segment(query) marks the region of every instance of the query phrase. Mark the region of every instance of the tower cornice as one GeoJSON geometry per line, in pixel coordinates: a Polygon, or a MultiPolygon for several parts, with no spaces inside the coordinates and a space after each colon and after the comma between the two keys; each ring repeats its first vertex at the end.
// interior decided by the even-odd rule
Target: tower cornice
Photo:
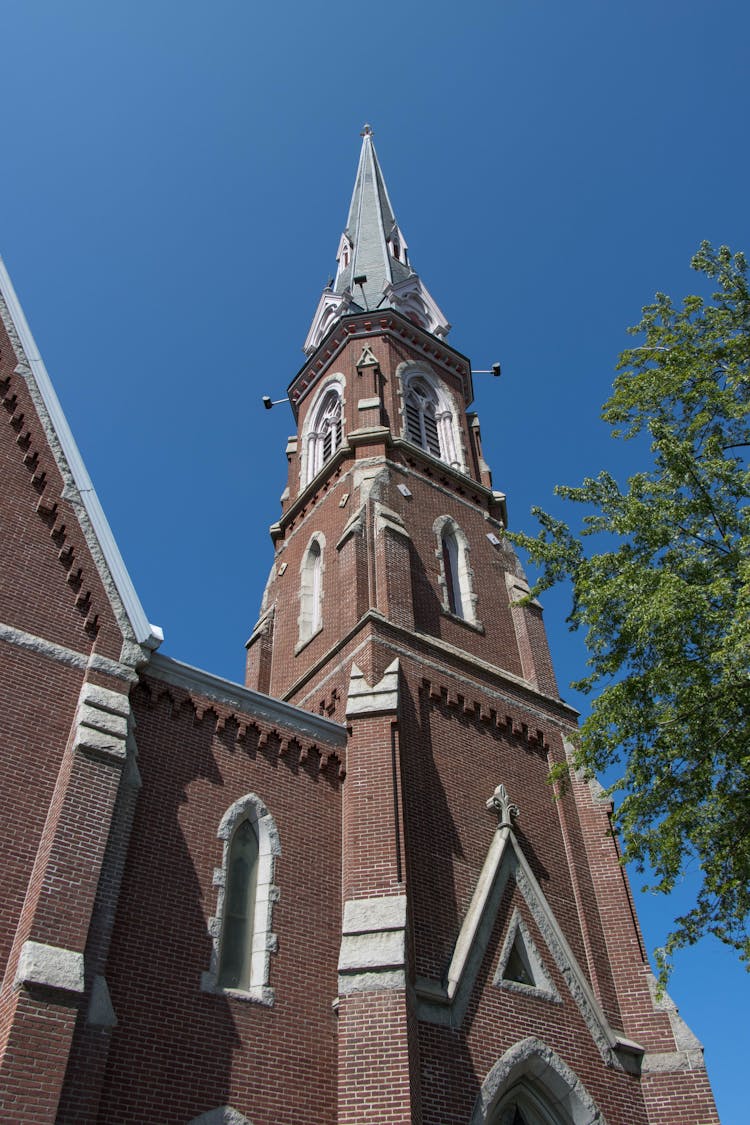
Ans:
{"type": "Polygon", "coordinates": [[[409,346],[416,358],[441,367],[460,379],[466,408],[473,402],[473,388],[470,360],[451,346],[417,325],[401,314],[389,309],[385,311],[359,313],[346,316],[336,322],[311,356],[303,365],[288,386],[288,393],[296,421],[301,404],[320,379],[332,366],[347,344],[353,340],[383,336],[390,336],[409,346]]]}

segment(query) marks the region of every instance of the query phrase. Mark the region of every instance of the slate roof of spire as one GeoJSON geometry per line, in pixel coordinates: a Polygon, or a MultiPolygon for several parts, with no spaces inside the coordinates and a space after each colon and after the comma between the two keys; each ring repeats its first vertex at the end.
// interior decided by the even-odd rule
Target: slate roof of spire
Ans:
{"type": "Polygon", "coordinates": [[[410,264],[407,244],[397,222],[374,146],[372,128],[366,124],[361,134],[363,140],[347,222],[339,245],[337,277],[323,292],[303,349],[309,355],[316,349],[335,321],[345,314],[392,308],[442,339],[451,327],[410,264]]]}
{"type": "Polygon", "coordinates": [[[372,129],[366,124],[362,133],[363,141],[349,212],[344,234],[351,247],[347,266],[345,262],[343,239],[334,291],[339,294],[350,288],[355,302],[369,310],[383,304],[383,289],[386,284],[402,281],[414,272],[403,260],[407,248],[398,226],[374,146],[372,129]],[[360,285],[354,283],[354,279],[363,276],[368,279],[360,285]]]}

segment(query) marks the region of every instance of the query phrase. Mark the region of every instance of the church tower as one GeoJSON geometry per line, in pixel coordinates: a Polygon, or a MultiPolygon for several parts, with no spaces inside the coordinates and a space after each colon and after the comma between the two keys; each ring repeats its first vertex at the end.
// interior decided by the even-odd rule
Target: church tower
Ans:
{"type": "Polygon", "coordinates": [[[7,273],[0,261],[0,809],[0,1120],[26,1125],[567,1125],[711,1125],[718,1122],[699,1044],[667,996],[657,997],[611,823],[611,808],[596,785],[576,776],[556,800],[547,780],[552,764],[565,760],[577,714],[559,698],[541,616],[505,531],[506,505],[483,458],[469,360],[448,344],[449,323],[415,270],[366,126],[335,279],[322,294],[288,393],[297,429],[287,443],[288,480],[272,535],[275,556],[257,624],[248,642],[246,684],[236,684],[158,652],[163,637],[143,612],[7,273]]]}
{"type": "Polygon", "coordinates": [[[298,432],[287,441],[288,476],[280,520],[270,529],[276,552],[259,621],[248,643],[247,685],[346,724],[348,733],[342,801],[342,922],[338,972],[338,1124],[505,1125],[717,1121],[699,1047],[668,999],[658,999],[610,822],[611,808],[596,785],[577,778],[555,799],[547,779],[552,764],[565,759],[577,714],[559,698],[538,602],[525,600],[529,589],[517,557],[503,535],[507,507],[483,457],[469,360],[446,343],[450,325],[416,272],[389,197],[369,126],[365,126],[352,200],[338,250],[336,280],[323,292],[305,343],[306,361],[288,388],[298,432]]]}

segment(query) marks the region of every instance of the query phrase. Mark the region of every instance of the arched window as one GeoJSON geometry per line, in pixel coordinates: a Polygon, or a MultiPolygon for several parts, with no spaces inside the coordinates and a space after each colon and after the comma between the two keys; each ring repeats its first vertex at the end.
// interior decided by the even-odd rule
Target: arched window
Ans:
{"type": "Polygon", "coordinates": [[[230,842],[227,869],[227,883],[225,891],[218,983],[220,987],[247,990],[250,984],[254,914],[257,885],[257,874],[259,849],[257,835],[250,820],[245,818],[236,827],[230,842]]]}
{"type": "Polygon", "coordinates": [[[342,402],[341,387],[337,384],[323,393],[321,400],[313,409],[306,435],[306,461],[305,484],[313,479],[342,443],[342,402]]]}
{"type": "Polygon", "coordinates": [[[270,958],[277,946],[276,935],[271,932],[273,906],[278,897],[278,890],[274,883],[275,860],[281,851],[275,821],[263,803],[254,793],[249,793],[234,802],[223,816],[217,833],[223,844],[222,866],[214,873],[214,884],[219,888],[216,915],[209,921],[209,931],[212,937],[211,968],[202,976],[202,987],[206,992],[241,993],[244,998],[270,1005],[274,1002],[273,990],[269,987],[270,958]]]}
{"type": "Polygon", "coordinates": [[[408,439],[438,457],[442,456],[436,415],[438,404],[436,394],[425,380],[417,378],[410,381],[405,399],[406,429],[408,439]]]}
{"type": "Polygon", "coordinates": [[[407,371],[403,376],[404,412],[404,433],[407,439],[446,463],[456,468],[463,468],[458,452],[460,441],[454,417],[454,406],[450,395],[441,382],[420,371],[412,372],[407,371]]]}
{"type": "Polygon", "coordinates": [[[433,526],[438,542],[437,554],[440,564],[440,581],[443,592],[443,607],[449,613],[478,626],[476,611],[477,598],[473,588],[473,573],[469,564],[469,546],[467,538],[461,529],[450,516],[441,516],[433,526]]]}
{"type": "Polygon", "coordinates": [[[300,573],[300,611],[298,620],[300,644],[304,643],[322,628],[323,576],[323,548],[326,541],[321,533],[316,533],[311,539],[303,557],[300,573]]]}
{"type": "Polygon", "coordinates": [[[442,546],[444,570],[448,607],[453,614],[462,618],[466,616],[463,604],[463,597],[459,577],[460,556],[458,543],[453,529],[445,528],[442,537],[442,546]]]}
{"type": "Polygon", "coordinates": [[[469,1125],[589,1125],[605,1120],[578,1077],[551,1049],[535,1037],[529,1037],[512,1046],[494,1065],[486,1076],[476,1101],[469,1125]]]}

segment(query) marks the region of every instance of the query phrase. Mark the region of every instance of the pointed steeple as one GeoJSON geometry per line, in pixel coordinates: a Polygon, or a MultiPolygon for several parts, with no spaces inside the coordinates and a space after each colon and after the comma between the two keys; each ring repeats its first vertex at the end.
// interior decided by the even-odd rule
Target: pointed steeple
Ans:
{"type": "Polygon", "coordinates": [[[374,146],[372,129],[367,123],[362,130],[362,148],[346,225],[340,241],[337,256],[338,267],[335,281],[324,290],[303,350],[311,355],[337,318],[347,313],[394,309],[441,338],[447,335],[450,325],[411,266],[406,241],[398,225],[374,146]]]}

